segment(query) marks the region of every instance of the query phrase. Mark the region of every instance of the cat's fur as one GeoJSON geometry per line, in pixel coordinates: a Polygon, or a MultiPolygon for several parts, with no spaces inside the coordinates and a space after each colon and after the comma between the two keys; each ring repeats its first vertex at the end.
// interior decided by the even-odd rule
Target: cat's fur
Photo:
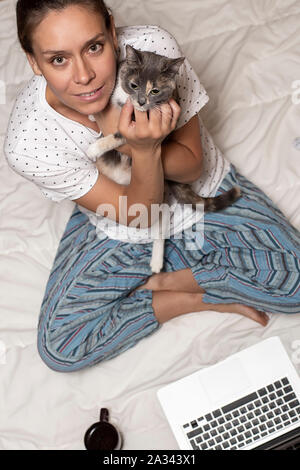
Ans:
{"type": "MultiPolygon", "coordinates": [[[[110,100],[115,106],[122,107],[129,96],[135,108],[145,112],[168,101],[172,96],[175,100],[178,98],[175,77],[185,58],[172,59],[150,52],[136,50],[132,46],[126,45],[126,59],[119,63],[116,85],[110,100]]],[[[99,171],[117,183],[129,185],[131,177],[131,159],[125,155],[119,153],[115,149],[126,143],[126,139],[118,132],[99,139],[89,147],[87,153],[90,158],[95,161],[99,171]]],[[[220,196],[204,198],[194,192],[190,184],[186,184],[165,180],[165,202],[167,202],[167,195],[170,189],[179,203],[192,205],[195,210],[197,204],[204,203],[204,211],[218,211],[232,204],[240,195],[240,190],[237,186],[220,196]]],[[[154,241],[151,264],[152,272],[158,272],[162,269],[164,246],[164,229],[162,229],[161,238],[154,241]]]]}

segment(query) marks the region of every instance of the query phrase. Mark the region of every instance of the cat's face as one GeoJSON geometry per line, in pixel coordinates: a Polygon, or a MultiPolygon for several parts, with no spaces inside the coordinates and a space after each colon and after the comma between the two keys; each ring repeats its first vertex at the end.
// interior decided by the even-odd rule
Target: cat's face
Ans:
{"type": "Polygon", "coordinates": [[[129,96],[135,108],[141,111],[146,111],[166,102],[171,98],[176,85],[175,77],[185,58],[172,59],[150,52],[142,51],[138,51],[128,44],[126,47],[126,59],[120,65],[120,82],[123,89],[129,96]]]}

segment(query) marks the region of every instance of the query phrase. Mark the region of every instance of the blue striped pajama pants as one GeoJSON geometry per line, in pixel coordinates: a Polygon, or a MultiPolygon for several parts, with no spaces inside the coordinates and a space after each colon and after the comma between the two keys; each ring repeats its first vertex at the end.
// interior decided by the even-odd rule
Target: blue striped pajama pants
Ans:
{"type": "MultiPolygon", "coordinates": [[[[55,371],[74,371],[117,356],[160,327],[152,307],[152,291],[145,289],[128,296],[134,289],[144,283],[151,274],[150,263],[153,243],[143,244],[126,243],[110,239],[104,234],[100,238],[86,215],[76,206],[66,227],[58,248],[41,307],[38,329],[38,351],[44,362],[55,371]]],[[[175,271],[189,267],[198,283],[205,291],[203,301],[209,303],[242,303],[268,313],[300,313],[300,234],[262,191],[241,175],[232,166],[216,194],[220,194],[238,184],[242,189],[242,197],[235,203],[221,212],[204,214],[204,239],[197,233],[195,225],[179,239],[172,237],[165,242],[164,271],[175,271]]]]}

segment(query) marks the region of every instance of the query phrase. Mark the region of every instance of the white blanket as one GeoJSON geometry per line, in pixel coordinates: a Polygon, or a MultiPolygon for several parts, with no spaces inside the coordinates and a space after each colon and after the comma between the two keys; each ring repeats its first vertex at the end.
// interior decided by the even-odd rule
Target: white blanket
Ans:
{"type": "MultiPolygon", "coordinates": [[[[40,359],[36,345],[38,316],[46,284],[59,241],[74,205],[71,201],[59,204],[47,200],[34,185],[13,172],[4,160],[2,149],[10,112],[17,93],[33,74],[17,41],[13,0],[1,0],[0,5],[0,274],[0,449],[84,449],[83,436],[86,429],[98,419],[100,406],[109,408],[113,422],[119,426],[124,436],[124,449],[179,449],[156,397],[156,392],[159,387],[218,361],[233,353],[267,337],[279,334],[299,371],[296,339],[300,341],[300,316],[272,315],[269,325],[265,328],[241,316],[214,312],[196,312],[179,317],[163,325],[161,329],[118,357],[85,370],[68,374],[51,371],[40,359]]],[[[295,226],[300,230],[300,150],[294,146],[295,139],[300,136],[300,92],[293,88],[300,79],[299,64],[300,38],[300,0],[188,0],[182,1],[162,0],[109,0],[108,4],[115,14],[116,25],[157,24],[173,34],[194,67],[211,99],[201,113],[201,117],[220,148],[237,169],[264,190],[277,204],[295,226]]]]}

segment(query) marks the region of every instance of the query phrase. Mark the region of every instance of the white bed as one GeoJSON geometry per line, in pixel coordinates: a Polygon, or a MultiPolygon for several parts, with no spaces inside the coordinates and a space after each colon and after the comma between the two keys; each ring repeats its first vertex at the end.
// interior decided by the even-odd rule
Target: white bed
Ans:
{"type": "MultiPolygon", "coordinates": [[[[113,422],[118,425],[124,436],[124,449],[179,449],[157,399],[156,392],[159,387],[218,361],[235,352],[270,336],[279,335],[291,356],[299,373],[300,316],[272,315],[268,326],[264,328],[241,316],[211,312],[192,313],[167,322],[161,329],[118,357],[88,369],[67,374],[52,371],[40,360],[36,345],[38,316],[46,284],[59,241],[74,204],[68,201],[59,205],[47,200],[34,185],[13,172],[4,159],[2,149],[10,112],[16,95],[32,74],[17,40],[13,0],[0,0],[0,290],[0,449],[84,449],[83,436],[86,429],[98,419],[100,406],[109,408],[113,422]]],[[[300,78],[299,64],[300,38],[300,0],[146,0],[109,0],[108,4],[115,14],[117,25],[157,24],[173,34],[197,72],[210,97],[210,101],[200,113],[204,123],[225,155],[241,172],[264,190],[277,204],[295,226],[300,230],[300,150],[293,144],[300,135],[300,99],[292,85],[300,78]]]]}

